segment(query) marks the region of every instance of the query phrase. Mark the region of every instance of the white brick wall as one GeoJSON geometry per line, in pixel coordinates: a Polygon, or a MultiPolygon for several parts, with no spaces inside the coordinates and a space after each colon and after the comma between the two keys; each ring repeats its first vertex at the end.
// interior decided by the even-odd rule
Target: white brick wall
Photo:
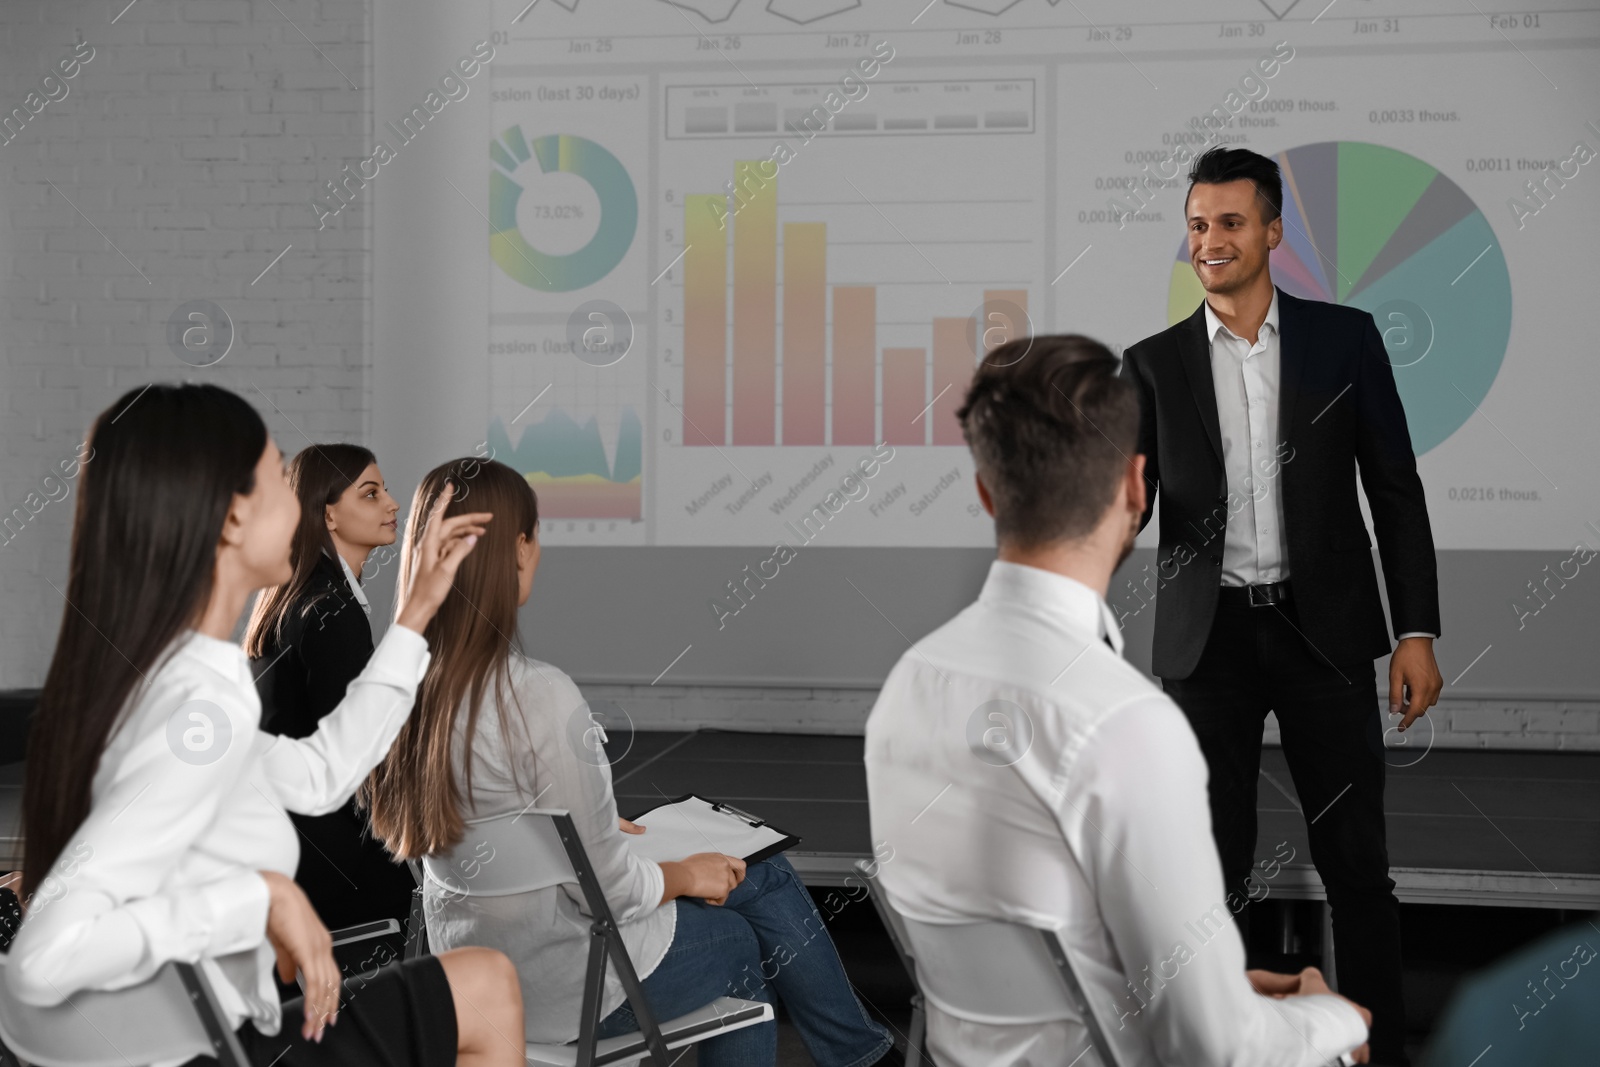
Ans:
{"type": "MultiPolygon", "coordinates": [[[[370,11],[362,0],[141,0],[123,11],[126,0],[7,0],[0,4],[0,114],[8,114],[81,38],[95,50],[62,99],[48,104],[0,149],[0,391],[0,515],[9,514],[75,451],[91,419],[128,389],[156,380],[205,380],[231,387],[254,402],[286,453],[315,440],[365,440],[368,428],[367,284],[370,243],[365,202],[359,200],[319,233],[308,202],[345,163],[370,153],[370,11]],[[222,362],[201,369],[181,362],[167,347],[165,321],[179,303],[209,299],[227,311],[235,327],[234,346],[222,362]],[[290,244],[294,246],[260,281],[251,282],[290,244]]],[[[73,496],[45,505],[0,552],[0,687],[35,687],[42,678],[64,604],[49,583],[64,587],[73,496]]]]}

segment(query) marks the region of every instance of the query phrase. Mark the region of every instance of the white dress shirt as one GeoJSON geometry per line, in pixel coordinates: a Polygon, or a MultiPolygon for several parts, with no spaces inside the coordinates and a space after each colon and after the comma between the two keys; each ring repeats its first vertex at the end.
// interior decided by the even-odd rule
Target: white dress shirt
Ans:
{"type": "MultiPolygon", "coordinates": [[[[977,601],[905,653],[893,668],[867,721],[865,753],[874,848],[890,856],[880,864],[880,880],[894,907],[920,920],[1003,919],[1057,930],[1110,1038],[1129,1067],[1169,1064],[1280,1067],[1322,1065],[1365,1040],[1366,1028],[1350,1004],[1329,995],[1274,1000],[1257,995],[1246,979],[1244,949],[1228,907],[1210,826],[1206,765],[1189,724],[1176,704],[1121,658],[1122,637],[1104,600],[1092,589],[1060,574],[996,560],[977,601]],[[1003,760],[988,743],[999,712],[1007,721],[1003,760]]],[[[1002,1026],[954,1018],[929,1005],[928,1036],[935,1060],[958,1067],[1065,1064],[1087,1047],[1087,1033],[1079,1020],[1002,1026]]]]}
{"type": "MultiPolygon", "coordinates": [[[[1282,466],[1279,455],[1281,358],[1278,291],[1274,288],[1268,311],[1253,344],[1228,328],[1206,301],[1204,307],[1225,472],[1230,497],[1245,502],[1236,512],[1230,507],[1224,534],[1221,574],[1222,585],[1235,586],[1283,581],[1290,578],[1281,487],[1278,479],[1282,466]]],[[[1398,637],[1437,636],[1426,632],[1407,632],[1398,637]]]]}
{"type": "MultiPolygon", "coordinates": [[[[492,685],[487,688],[474,730],[470,800],[464,815],[476,819],[537,807],[569,810],[640,979],[654,972],[676,935],[676,903],[661,905],[665,880],[659,863],[633,855],[620,831],[610,768],[603,751],[586,746],[593,727],[578,687],[557,667],[512,652],[510,659],[509,739],[502,733],[492,685]]],[[[563,1044],[579,1036],[583,984],[590,944],[590,920],[577,884],[558,885],[511,896],[462,896],[428,878],[424,880],[425,912],[430,943],[443,949],[472,945],[489,945],[507,954],[515,964],[522,987],[527,1041],[563,1044]]],[[[452,752],[455,778],[459,789],[466,790],[465,714],[458,714],[452,752]]],[[[608,967],[600,1014],[602,1019],[623,1002],[624,994],[614,967],[608,967]]]]}
{"type": "Polygon", "coordinates": [[[335,557],[338,561],[354,597],[366,615],[370,617],[371,611],[370,604],[358,578],[349,566],[347,561],[336,552],[335,557]]]}
{"type": "Polygon", "coordinates": [[[1284,526],[1282,496],[1276,479],[1266,473],[1281,469],[1276,457],[1279,437],[1279,386],[1281,365],[1276,288],[1255,344],[1237,336],[1220,320],[1207,301],[1204,305],[1227,485],[1245,501],[1243,507],[1229,513],[1224,538],[1221,578],[1223,585],[1243,585],[1286,580],[1289,575],[1283,535],[1284,526]]]}
{"type": "Polygon", "coordinates": [[[276,954],[265,936],[270,897],[261,870],[294,876],[301,846],[287,812],[316,815],[339,809],[386,752],[408,717],[429,659],[425,640],[414,631],[393,624],[342,702],[303,740],[260,732],[260,703],[242,647],[191,631],[177,638],[132,697],[100,760],[91,788],[91,810],[40,887],[13,943],[5,973],[13,994],[26,1003],[54,1006],[81,989],[114,990],[144,982],[170,959],[200,964],[212,981],[231,1029],[248,1020],[269,1036],[280,1027],[279,996],[272,974],[276,954]]]}

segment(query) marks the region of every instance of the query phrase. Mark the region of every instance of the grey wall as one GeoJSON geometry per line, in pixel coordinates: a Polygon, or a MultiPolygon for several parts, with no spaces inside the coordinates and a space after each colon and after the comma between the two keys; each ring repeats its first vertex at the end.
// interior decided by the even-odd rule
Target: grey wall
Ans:
{"type": "MultiPolygon", "coordinates": [[[[548,547],[521,622],[529,651],[565,669],[581,682],[648,685],[672,664],[659,684],[694,685],[871,687],[879,684],[907,645],[940,624],[975,597],[994,553],[983,549],[804,548],[762,588],[754,583],[750,603],[718,625],[710,600],[732,602],[725,583],[744,579],[771,550],[715,548],[602,549],[548,547]]],[[[1438,555],[1443,633],[1435,648],[1448,696],[1466,699],[1600,700],[1600,560],[1561,567],[1571,552],[1447,551],[1438,555]],[[1545,607],[1530,593],[1528,583],[1548,582],[1545,607]],[[1563,584],[1557,574],[1578,572],[1563,584]]],[[[1114,578],[1107,600],[1124,623],[1128,658],[1148,674],[1155,606],[1134,593],[1134,585],[1154,569],[1154,549],[1137,549],[1114,578]]],[[[1600,550],[1600,536],[1590,535],[1589,546],[1600,550]]]]}

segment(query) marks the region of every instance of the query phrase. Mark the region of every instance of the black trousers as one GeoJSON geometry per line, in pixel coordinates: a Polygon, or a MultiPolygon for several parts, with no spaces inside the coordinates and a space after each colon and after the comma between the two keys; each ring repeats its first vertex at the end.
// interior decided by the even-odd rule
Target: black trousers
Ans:
{"type": "MultiPolygon", "coordinates": [[[[1385,764],[1373,662],[1332,666],[1306,643],[1292,602],[1258,607],[1220,602],[1200,663],[1188,679],[1163,679],[1163,688],[1187,715],[1208,764],[1211,819],[1227,890],[1247,898],[1245,883],[1253,866],[1257,832],[1257,793],[1264,722],[1268,710],[1276,712],[1284,752],[1307,823],[1312,860],[1326,890],[1332,921],[1339,993],[1371,1010],[1373,1063],[1405,1064],[1399,907],[1388,872],[1384,802],[1385,764]]],[[[1241,933],[1248,936],[1250,907],[1236,913],[1241,933]]]]}

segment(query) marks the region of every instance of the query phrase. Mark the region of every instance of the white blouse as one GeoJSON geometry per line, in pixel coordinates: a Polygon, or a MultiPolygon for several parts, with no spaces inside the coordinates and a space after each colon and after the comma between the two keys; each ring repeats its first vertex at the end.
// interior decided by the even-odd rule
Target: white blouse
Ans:
{"type": "MultiPolygon", "coordinates": [[[[619,827],[610,768],[602,750],[589,746],[595,736],[581,692],[564,672],[548,664],[512,653],[510,657],[511,703],[507,710],[513,737],[503,736],[490,682],[479,711],[472,748],[472,789],[465,817],[475,819],[537,807],[569,810],[640,979],[649,975],[667,952],[676,931],[676,906],[661,904],[665,881],[658,863],[633,855],[619,827]]],[[[516,965],[522,987],[527,1041],[563,1044],[578,1038],[583,984],[589,949],[589,918],[576,883],[509,896],[463,897],[428,878],[423,881],[429,942],[438,950],[474,945],[492,946],[506,953],[516,965]]],[[[458,715],[452,760],[458,788],[466,793],[465,713],[458,715]]],[[[625,997],[613,966],[608,966],[600,1017],[605,1018],[625,997]]]]}
{"type": "Polygon", "coordinates": [[[301,847],[287,812],[315,815],[338,809],[385,754],[406,720],[430,658],[424,638],[408,628],[393,624],[341,703],[303,740],[260,732],[260,703],[243,648],[193,631],[182,634],[134,693],[101,758],[91,789],[91,810],[35,894],[4,969],[13,994],[28,1004],[55,1006],[80,989],[113,990],[144,982],[170,959],[200,964],[211,980],[232,1029],[249,1020],[264,1034],[276,1034],[281,1023],[272,948],[265,935],[270,896],[260,871],[272,870],[293,878],[301,847]]]}

